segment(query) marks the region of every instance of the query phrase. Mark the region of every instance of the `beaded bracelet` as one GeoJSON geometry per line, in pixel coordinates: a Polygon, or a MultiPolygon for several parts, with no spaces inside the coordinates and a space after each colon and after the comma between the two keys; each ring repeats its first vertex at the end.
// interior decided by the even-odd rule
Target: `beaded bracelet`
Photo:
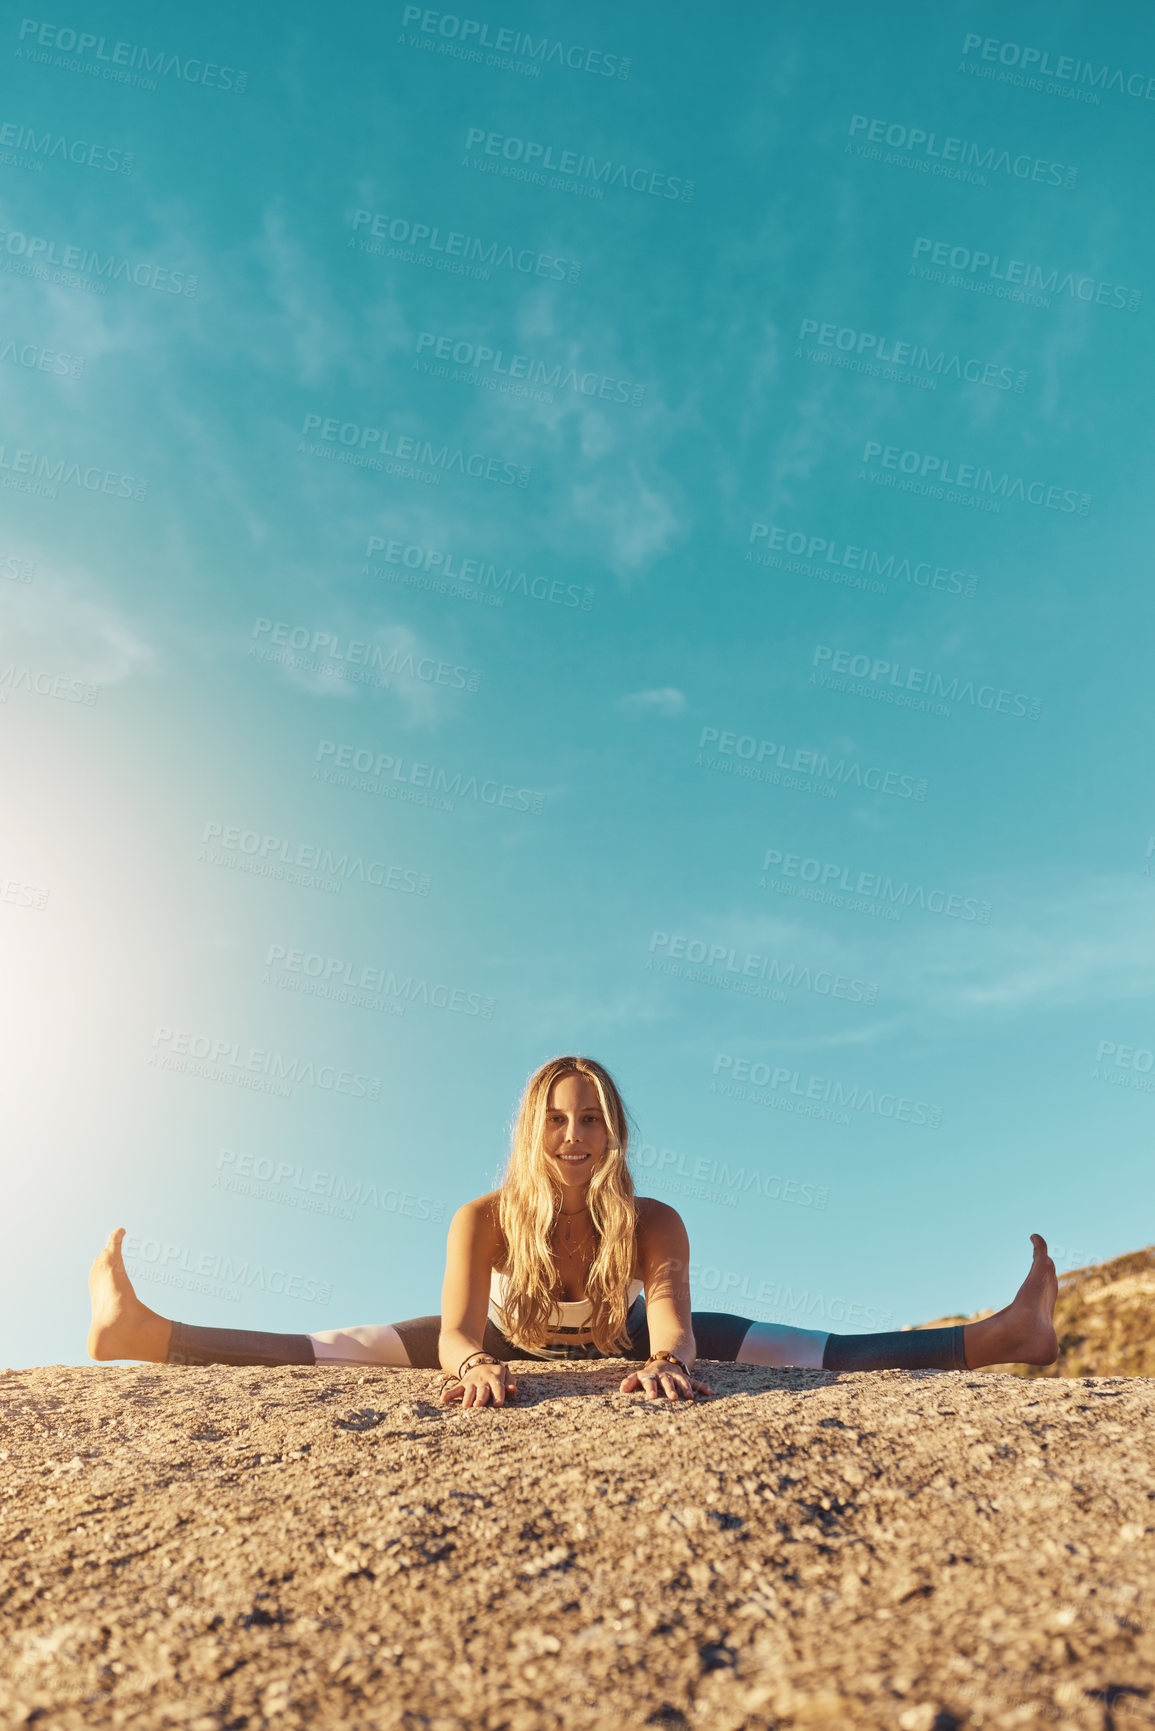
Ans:
{"type": "Polygon", "coordinates": [[[497,1365],[500,1361],[484,1351],[479,1351],[465,1357],[457,1372],[457,1379],[462,1380],[466,1371],[472,1368],[477,1364],[488,1364],[497,1365]]]}
{"type": "Polygon", "coordinates": [[[651,1354],[647,1361],[647,1365],[651,1363],[669,1362],[677,1365],[685,1375],[687,1380],[691,1380],[691,1374],[688,1366],[677,1356],[665,1350],[660,1350],[651,1354]]]}

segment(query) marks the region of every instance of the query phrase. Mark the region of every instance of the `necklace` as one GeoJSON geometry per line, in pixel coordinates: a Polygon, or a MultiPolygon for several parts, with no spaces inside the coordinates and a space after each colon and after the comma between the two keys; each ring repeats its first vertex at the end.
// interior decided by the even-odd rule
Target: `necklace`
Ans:
{"type": "Polygon", "coordinates": [[[583,1214],[588,1214],[588,1208],[584,1206],[579,1210],[568,1212],[563,1209],[559,1209],[560,1216],[566,1223],[563,1229],[564,1240],[567,1245],[571,1242],[572,1229],[569,1221],[583,1214]]]}

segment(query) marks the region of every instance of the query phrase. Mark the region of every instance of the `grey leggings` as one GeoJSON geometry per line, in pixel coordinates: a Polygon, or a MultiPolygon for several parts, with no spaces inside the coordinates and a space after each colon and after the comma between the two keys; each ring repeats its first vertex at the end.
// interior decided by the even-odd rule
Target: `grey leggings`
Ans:
{"type": "MultiPolygon", "coordinates": [[[[827,1334],[822,1350],[821,1367],[834,1373],[888,1369],[966,1370],[962,1324],[948,1327],[854,1335],[827,1334]]],[[[318,1360],[310,1336],[196,1326],[175,1322],[167,1362],[188,1365],[219,1363],[238,1365],[314,1364],[318,1360]]],[[[748,1318],[727,1313],[693,1312],[692,1323],[699,1358],[735,1362],[749,1329],[764,1327],[748,1318]]],[[[392,1324],[412,1368],[438,1369],[439,1316],[426,1316],[392,1324]]],[[[619,1356],[632,1360],[646,1360],[650,1351],[644,1299],[638,1298],[627,1319],[631,1347],[619,1356]]],[[[534,1356],[513,1344],[488,1320],[483,1340],[484,1350],[503,1362],[534,1356]]],[[[802,1362],[813,1365],[816,1337],[812,1331],[783,1329],[776,1331],[783,1340],[782,1363],[790,1363],[789,1336],[797,1334],[802,1362]]],[[[591,1344],[571,1345],[550,1356],[584,1359],[604,1356],[591,1344]]]]}

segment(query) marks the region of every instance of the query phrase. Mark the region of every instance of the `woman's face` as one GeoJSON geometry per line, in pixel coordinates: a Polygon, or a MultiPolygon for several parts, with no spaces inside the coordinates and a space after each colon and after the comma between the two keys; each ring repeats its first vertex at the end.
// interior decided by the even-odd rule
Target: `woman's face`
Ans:
{"type": "Polygon", "coordinates": [[[583,1190],[606,1155],[609,1144],[609,1130],[602,1111],[597,1089],[588,1076],[570,1072],[553,1082],[548,1096],[544,1132],[544,1146],[548,1169],[566,1191],[583,1190]]]}

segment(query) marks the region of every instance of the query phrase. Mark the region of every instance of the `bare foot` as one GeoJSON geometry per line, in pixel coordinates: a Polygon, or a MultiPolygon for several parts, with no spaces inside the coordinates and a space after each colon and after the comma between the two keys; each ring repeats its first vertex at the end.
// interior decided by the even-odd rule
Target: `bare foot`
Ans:
{"type": "Polygon", "coordinates": [[[972,1369],[995,1364],[1021,1364],[1044,1365],[1052,1363],[1058,1355],[1058,1343],[1052,1320],[1057,1293],[1057,1276],[1044,1239],[1038,1234],[1031,1234],[1034,1251],[1030,1272],[1011,1303],[988,1317],[964,1326],[964,1344],[967,1366],[972,1369]]]}
{"type": "Polygon", "coordinates": [[[88,1356],[97,1361],[127,1359],[163,1362],[167,1359],[173,1324],[144,1305],[136,1295],[124,1265],[121,1246],[126,1231],[120,1227],[112,1232],[90,1271],[89,1282],[92,1305],[92,1321],[87,1342],[88,1356]]]}

